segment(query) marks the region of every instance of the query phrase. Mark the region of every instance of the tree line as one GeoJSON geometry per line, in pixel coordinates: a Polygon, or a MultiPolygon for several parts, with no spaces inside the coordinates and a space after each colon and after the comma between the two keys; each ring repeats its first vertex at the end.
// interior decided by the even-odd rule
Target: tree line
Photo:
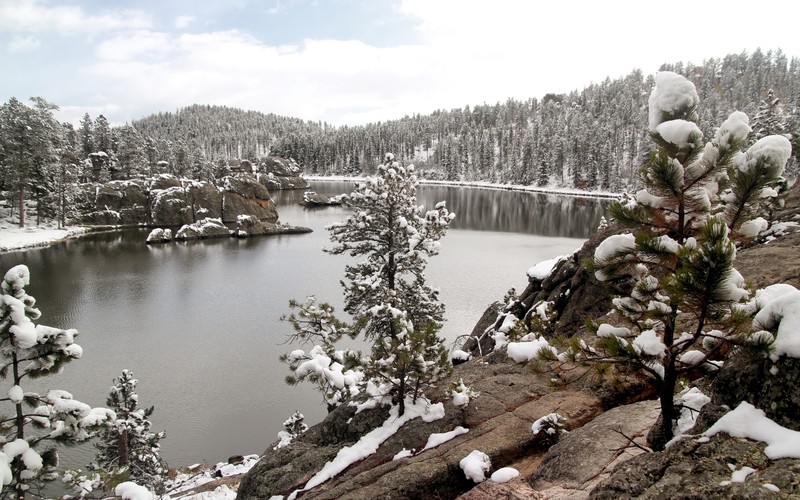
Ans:
{"type": "MultiPolygon", "coordinates": [[[[23,208],[26,197],[35,201],[37,221],[43,218],[67,219],[71,187],[76,183],[147,177],[162,173],[211,181],[226,174],[230,165],[272,154],[295,159],[307,173],[327,175],[374,174],[385,152],[394,151],[399,161],[414,163],[421,178],[623,191],[641,188],[637,173],[652,149],[646,128],[648,91],[653,85],[653,76],[635,70],[624,77],[606,80],[566,94],[548,94],[542,97],[447,110],[358,126],[340,126],[221,106],[195,105],[173,111],[154,114],[113,128],[102,114],[93,119],[87,113],[77,126],[57,123],[52,114],[57,106],[35,97],[30,108],[14,97],[0,107],[0,191],[4,191],[9,203],[23,208]]],[[[751,142],[773,133],[791,134],[795,153],[786,175],[796,177],[800,115],[800,58],[789,58],[779,50],[764,52],[758,50],[709,59],[698,65],[690,63],[664,64],[661,69],[681,74],[694,83],[705,106],[697,124],[707,135],[735,109],[752,116],[751,142]]]]}

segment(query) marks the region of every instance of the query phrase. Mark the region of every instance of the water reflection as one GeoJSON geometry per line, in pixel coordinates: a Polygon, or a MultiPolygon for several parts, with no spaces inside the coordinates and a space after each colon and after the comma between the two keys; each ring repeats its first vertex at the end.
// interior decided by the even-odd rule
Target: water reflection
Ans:
{"type": "MultiPolygon", "coordinates": [[[[288,311],[288,300],[313,294],[342,311],[340,282],[348,257],[325,255],[320,249],[330,244],[324,226],[343,219],[349,212],[344,206],[310,210],[299,205],[303,192],[275,192],[282,222],[313,227],[314,233],[239,240],[233,238],[152,246],[145,245],[146,229],[97,234],[42,249],[0,254],[1,271],[23,262],[31,268],[32,283],[29,289],[43,311],[42,324],[78,328],[85,357],[69,365],[60,376],[41,380],[45,388],[65,388],[91,405],[103,405],[112,380],[126,367],[137,374],[142,404],[155,405],[154,428],[168,431],[162,454],[174,466],[207,460],[210,464],[236,454],[261,453],[281,428],[281,424],[296,408],[305,414],[310,424],[320,420],[325,412],[318,395],[307,386],[288,387],[282,382],[287,369],[276,358],[290,348],[282,343],[291,329],[277,318],[288,311]]],[[[443,198],[458,215],[438,257],[432,259],[427,272],[431,284],[439,288],[447,309],[443,336],[451,340],[470,331],[487,304],[502,297],[508,287],[525,287],[525,269],[544,259],[574,251],[597,225],[606,202],[502,191],[422,186],[419,201],[429,208],[443,198]]],[[[83,466],[93,457],[91,447],[68,451],[67,464],[83,466]]],[[[313,188],[326,195],[350,191],[351,183],[314,183],[313,188]]]]}

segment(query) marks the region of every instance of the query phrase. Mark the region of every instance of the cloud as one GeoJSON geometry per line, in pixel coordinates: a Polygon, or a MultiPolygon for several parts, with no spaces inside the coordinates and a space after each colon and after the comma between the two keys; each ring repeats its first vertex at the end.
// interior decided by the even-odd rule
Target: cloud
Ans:
{"type": "Polygon", "coordinates": [[[14,36],[9,42],[7,46],[7,51],[10,53],[17,53],[31,51],[36,49],[41,46],[41,41],[35,37],[31,36],[14,36]]]}
{"type": "MultiPolygon", "coordinates": [[[[108,106],[107,118],[117,123],[195,103],[226,105],[339,124],[360,124],[470,105],[542,96],[549,92],[569,92],[609,77],[617,78],[637,67],[650,74],[663,62],[692,61],[755,49],[747,41],[758,40],[765,49],[781,47],[791,56],[800,54],[797,40],[792,40],[790,30],[770,30],[756,25],[732,38],[726,30],[739,14],[717,11],[712,7],[679,0],[648,13],[645,8],[618,16],[605,2],[539,2],[456,0],[403,0],[395,10],[382,11],[381,18],[391,18],[386,29],[399,22],[416,26],[415,35],[402,44],[371,43],[350,39],[320,39],[300,24],[295,29],[309,38],[288,46],[269,42],[268,22],[262,26],[264,31],[231,29],[196,33],[169,33],[132,23],[124,33],[111,32],[98,35],[93,54],[65,86],[80,90],[88,106],[108,106]],[[692,10],[700,18],[716,19],[712,25],[685,21],[685,12],[692,10]],[[782,40],[768,32],[785,33],[782,40]]],[[[169,17],[166,24],[190,24],[189,16],[169,17]]],[[[71,24],[90,18],[78,9],[71,24]]],[[[366,23],[371,20],[348,16],[345,22],[366,23]]],[[[36,0],[22,0],[22,5],[42,7],[36,0]]],[[[5,22],[1,9],[8,4],[0,0],[0,30],[5,22]]],[[[292,3],[284,1],[273,4],[283,8],[292,3]]],[[[262,3],[258,14],[265,15],[262,3]]]]}
{"type": "Polygon", "coordinates": [[[184,29],[190,26],[196,19],[194,16],[188,15],[182,15],[175,18],[174,25],[175,29],[184,29]]]}
{"type": "Polygon", "coordinates": [[[56,32],[63,35],[68,35],[92,33],[125,29],[145,29],[150,27],[152,23],[149,16],[138,10],[117,10],[97,15],[85,13],[81,7],[62,5],[54,6],[48,5],[39,0],[0,0],[0,30],[11,32],[56,32]]]}

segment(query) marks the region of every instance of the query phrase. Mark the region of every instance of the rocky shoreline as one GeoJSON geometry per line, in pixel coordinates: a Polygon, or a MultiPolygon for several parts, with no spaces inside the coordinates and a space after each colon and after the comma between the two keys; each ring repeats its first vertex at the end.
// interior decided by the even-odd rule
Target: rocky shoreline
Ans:
{"type": "MultiPolygon", "coordinates": [[[[606,229],[591,238],[578,253],[561,260],[544,279],[529,275],[529,287],[509,306],[491,305],[463,349],[470,351],[473,359],[455,366],[453,376],[440,384],[441,389],[460,379],[480,393],[463,414],[453,406],[444,388],[432,396],[432,402],[445,404],[445,417],[434,422],[410,421],[372,455],[297,498],[453,498],[476,499],[503,498],[788,498],[800,495],[800,459],[768,460],[763,452],[765,444],[722,435],[709,439],[686,439],[662,452],[650,452],[646,436],[659,417],[659,406],[647,384],[629,377],[623,384],[608,384],[583,368],[565,372],[538,371],[509,359],[505,347],[495,348],[491,333],[500,330],[506,317],[513,315],[519,321],[537,321],[537,308],[546,302],[556,320],[547,326],[555,332],[569,331],[585,337],[584,319],[601,316],[610,309],[607,293],[581,263],[613,229],[606,229]],[[521,476],[506,483],[486,481],[477,485],[466,478],[458,463],[473,450],[481,450],[491,458],[492,471],[508,465],[518,470],[521,476]],[[531,431],[532,422],[555,411],[564,417],[568,433],[553,447],[541,446],[531,431]],[[430,434],[450,431],[463,424],[469,431],[437,447],[403,458],[395,458],[401,450],[422,448],[430,434]],[[750,481],[731,483],[732,472],[748,466],[756,471],[750,481]]],[[[386,409],[354,414],[354,408],[342,405],[288,446],[273,450],[271,445],[242,481],[236,498],[247,499],[286,495],[300,488],[344,446],[353,444],[360,436],[380,425],[387,417],[386,409]]],[[[766,363],[725,366],[716,380],[701,378],[695,381],[713,400],[704,407],[692,432],[699,435],[740,399],[757,400],[759,408],[788,428],[800,431],[800,417],[785,408],[800,405],[800,370],[795,359],[781,360],[773,389],[763,387],[766,363]],[[741,385],[742,375],[754,383],[741,385]]],[[[795,232],[800,220],[800,185],[789,191],[785,208],[775,219],[790,222],[765,242],[740,248],[735,267],[756,287],[781,281],[800,288],[800,232],[795,232]]]]}

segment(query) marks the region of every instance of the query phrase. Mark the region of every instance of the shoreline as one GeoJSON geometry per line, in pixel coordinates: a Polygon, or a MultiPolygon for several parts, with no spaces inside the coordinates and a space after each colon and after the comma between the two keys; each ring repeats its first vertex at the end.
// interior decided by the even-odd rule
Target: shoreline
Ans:
{"type": "MultiPolygon", "coordinates": [[[[94,232],[115,230],[128,227],[139,227],[137,226],[68,226],[59,230],[49,226],[29,226],[24,228],[0,228],[0,253],[5,253],[49,246],[68,239],[77,238],[94,232]]],[[[422,179],[420,185],[485,189],[523,192],[583,198],[606,199],[611,199],[619,197],[620,193],[601,191],[583,191],[578,189],[541,187],[510,184],[496,184],[480,181],[452,181],[426,180],[422,179]]],[[[367,177],[329,176],[308,175],[303,177],[309,181],[358,182],[365,180],[367,177]]]]}
{"type": "MultiPolygon", "coordinates": [[[[487,189],[505,191],[514,191],[586,198],[591,198],[614,199],[619,197],[622,193],[607,191],[587,191],[569,188],[545,187],[530,186],[515,184],[496,184],[483,181],[452,181],[419,179],[420,185],[434,185],[452,187],[459,187],[477,189],[487,189]]],[[[304,175],[303,177],[309,181],[317,181],[358,182],[366,180],[366,176],[332,176],[304,175]]]]}

